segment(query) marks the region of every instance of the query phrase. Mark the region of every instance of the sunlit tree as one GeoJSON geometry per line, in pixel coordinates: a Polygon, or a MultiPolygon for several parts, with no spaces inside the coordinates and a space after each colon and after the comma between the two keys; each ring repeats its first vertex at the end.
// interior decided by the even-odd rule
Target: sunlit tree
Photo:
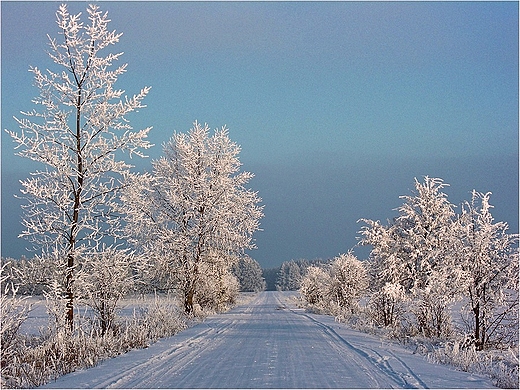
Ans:
{"type": "Polygon", "coordinates": [[[240,291],[251,292],[257,292],[265,290],[266,286],[266,283],[262,275],[262,269],[260,265],[257,261],[253,259],[249,256],[246,255],[241,257],[238,261],[232,268],[232,272],[237,278],[239,282],[240,286],[240,291]]]}
{"type": "Polygon", "coordinates": [[[334,305],[353,314],[358,308],[358,302],[361,297],[368,287],[368,279],[366,270],[362,262],[357,259],[352,253],[345,253],[334,258],[328,269],[330,277],[330,283],[327,290],[328,301],[334,305]]]}
{"type": "MultiPolygon", "coordinates": [[[[153,173],[133,175],[131,184],[124,190],[124,210],[127,220],[126,231],[130,241],[150,261],[143,273],[169,288],[179,291],[187,314],[192,314],[197,291],[201,285],[204,272],[214,272],[214,283],[220,283],[243,251],[254,247],[253,233],[259,229],[259,221],[263,214],[257,193],[245,187],[254,174],[240,171],[239,146],[230,140],[225,126],[211,134],[208,126],[195,122],[193,128],[187,133],[175,133],[171,140],[164,145],[164,156],[153,162],[153,173]],[[163,276],[157,275],[158,270],[163,276]]],[[[204,283],[208,284],[209,276],[204,274],[204,283]]]]}
{"type": "Polygon", "coordinates": [[[410,298],[414,300],[412,310],[416,317],[418,330],[428,336],[445,336],[449,329],[451,319],[448,310],[449,305],[456,297],[457,284],[460,276],[455,265],[455,253],[458,241],[455,223],[455,214],[453,205],[449,202],[443,190],[447,185],[442,179],[425,177],[423,182],[415,181],[415,194],[403,196],[404,204],[397,209],[399,214],[387,227],[377,221],[360,220],[366,224],[361,230],[362,236],[360,244],[372,246],[370,270],[378,301],[384,298],[376,307],[384,311],[379,317],[386,318],[385,323],[390,324],[395,318],[394,309],[400,306],[402,294],[380,294],[383,288],[389,291],[389,286],[401,285],[410,298]]]}
{"type": "Polygon", "coordinates": [[[483,349],[488,346],[514,343],[518,343],[518,245],[518,234],[507,234],[508,224],[504,222],[495,222],[491,214],[491,206],[489,200],[491,193],[480,193],[473,190],[471,201],[464,204],[462,213],[459,219],[461,244],[458,254],[459,264],[464,274],[461,290],[467,303],[465,311],[472,320],[469,323],[478,349],[483,349]]]}
{"type": "Polygon", "coordinates": [[[53,253],[65,263],[64,287],[67,303],[66,323],[72,330],[73,318],[75,270],[82,256],[89,256],[109,234],[117,219],[111,207],[117,199],[119,191],[124,185],[121,179],[129,172],[131,165],[121,159],[121,152],[142,156],[143,150],[152,145],[145,140],[150,128],[134,132],[126,115],[143,107],[142,101],[149,91],[148,86],[131,98],[123,97],[125,91],[114,88],[116,81],[126,70],[126,64],[115,66],[121,55],[108,52],[109,47],[117,43],[122,34],[108,30],[109,19],[107,13],[102,13],[96,4],[87,7],[88,23],[81,22],[81,14],[71,15],[64,3],[56,13],[60,38],[49,38],[49,55],[57,69],[43,71],[36,67],[29,68],[40,94],[34,99],[37,109],[22,113],[23,118],[15,118],[22,132],[8,131],[16,145],[17,154],[38,163],[41,168],[22,181],[22,197],[25,201],[22,237],[26,237],[37,247],[53,253]]]}
{"type": "Polygon", "coordinates": [[[309,266],[306,274],[303,278],[300,285],[300,293],[302,297],[308,304],[316,306],[323,306],[325,300],[326,292],[330,283],[330,276],[324,266],[309,266]]]}

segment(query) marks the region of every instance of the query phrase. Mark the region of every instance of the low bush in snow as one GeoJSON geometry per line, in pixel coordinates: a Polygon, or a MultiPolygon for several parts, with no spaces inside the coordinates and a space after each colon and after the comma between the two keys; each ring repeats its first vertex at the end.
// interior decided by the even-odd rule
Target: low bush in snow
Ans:
{"type": "Polygon", "coordinates": [[[139,300],[129,316],[117,318],[111,330],[101,335],[95,319],[85,312],[81,314],[78,312],[75,317],[75,329],[73,333],[66,328],[57,328],[53,318],[45,331],[38,336],[21,335],[17,330],[11,338],[16,342],[11,342],[9,350],[4,349],[5,345],[2,345],[2,388],[28,388],[37,387],[75,370],[95,366],[102,360],[122,354],[132,349],[145,348],[160,338],[174,335],[186,327],[186,319],[183,315],[179,302],[169,298],[155,296],[152,302],[144,299],[139,300]]]}
{"type": "Polygon", "coordinates": [[[464,371],[486,375],[492,379],[497,387],[504,388],[519,389],[519,371],[518,350],[511,349],[503,351],[494,350],[482,351],[475,350],[475,339],[467,339],[462,342],[458,341],[444,343],[438,347],[426,352],[430,361],[454,366],[464,371]]]}
{"type": "Polygon", "coordinates": [[[1,367],[1,378],[0,387],[4,387],[9,383],[13,383],[14,387],[19,387],[17,381],[16,374],[12,369],[17,365],[19,356],[24,347],[24,343],[19,334],[19,330],[26,319],[31,308],[25,299],[17,296],[17,289],[6,271],[8,263],[1,265],[0,274],[1,291],[0,310],[0,329],[1,351],[0,365],[1,367]]]}
{"type": "Polygon", "coordinates": [[[199,277],[196,291],[193,299],[195,303],[194,312],[195,316],[202,316],[217,312],[223,312],[227,310],[235,304],[239,293],[239,280],[228,270],[221,270],[217,268],[212,269],[211,265],[201,265],[202,271],[199,277]]]}
{"type": "Polygon", "coordinates": [[[310,266],[306,274],[301,281],[300,292],[305,302],[316,312],[320,312],[330,314],[340,319],[356,313],[360,310],[359,301],[368,286],[368,280],[366,271],[361,262],[352,254],[348,253],[337,257],[329,264],[318,266],[310,266]]]}

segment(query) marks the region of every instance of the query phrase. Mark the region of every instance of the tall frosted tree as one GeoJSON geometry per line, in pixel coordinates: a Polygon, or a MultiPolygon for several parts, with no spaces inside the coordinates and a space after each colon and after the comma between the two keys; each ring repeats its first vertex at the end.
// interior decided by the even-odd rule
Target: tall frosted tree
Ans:
{"type": "Polygon", "coordinates": [[[231,268],[245,250],[254,248],[253,233],[259,229],[259,221],[263,214],[257,193],[245,187],[254,174],[240,171],[241,164],[238,157],[241,148],[229,138],[227,128],[216,129],[212,135],[208,126],[195,122],[189,133],[175,133],[170,141],[165,144],[163,157],[153,162],[152,174],[137,174],[132,176],[132,184],[125,189],[123,200],[127,221],[126,229],[129,239],[151,262],[143,271],[143,275],[148,275],[149,279],[163,288],[176,290],[180,293],[186,314],[192,313],[199,289],[204,285],[220,286],[230,274],[231,268]]]}
{"type": "MultiPolygon", "coordinates": [[[[401,197],[406,202],[398,208],[399,216],[388,226],[383,226],[378,222],[363,220],[368,226],[363,227],[361,245],[373,245],[370,270],[380,288],[401,285],[408,294],[415,300],[414,311],[417,321],[418,330],[428,336],[443,336],[449,331],[450,319],[447,306],[454,298],[459,275],[454,264],[454,252],[457,241],[455,225],[455,212],[442,189],[447,186],[442,179],[426,177],[423,182],[415,181],[415,194],[401,197]]],[[[388,318],[393,317],[386,311],[393,311],[399,302],[392,298],[382,306],[388,318]]],[[[392,296],[400,298],[400,293],[392,296]]]]}
{"type": "Polygon", "coordinates": [[[110,234],[118,218],[112,211],[112,205],[117,201],[119,190],[124,186],[122,178],[129,172],[131,165],[120,159],[121,152],[142,156],[143,150],[151,146],[146,138],[150,128],[134,132],[126,115],[143,107],[142,101],[149,91],[148,86],[131,98],[123,97],[125,91],[114,88],[118,77],[126,71],[126,64],[115,66],[122,53],[113,54],[107,51],[109,47],[117,43],[122,34],[108,30],[108,14],[100,11],[96,4],[87,7],[88,23],[81,22],[81,13],[73,15],[68,12],[67,5],[61,5],[56,13],[60,39],[49,37],[49,55],[56,66],[55,70],[42,71],[36,67],[29,68],[40,94],[33,100],[38,109],[22,113],[23,118],[15,118],[22,132],[8,131],[16,144],[17,154],[40,164],[40,169],[32,173],[30,178],[22,181],[22,196],[25,200],[22,236],[28,238],[36,247],[53,253],[54,258],[62,259],[64,272],[62,281],[67,301],[66,324],[73,329],[73,318],[75,271],[82,256],[96,251],[103,239],[110,234]]]}
{"type": "Polygon", "coordinates": [[[471,202],[464,203],[459,221],[461,246],[457,254],[463,273],[462,286],[461,290],[467,304],[465,310],[471,319],[470,328],[473,332],[477,349],[483,349],[492,345],[507,345],[511,343],[518,343],[518,271],[518,234],[507,234],[508,224],[504,222],[495,222],[491,214],[491,206],[489,200],[491,193],[480,193],[473,190],[471,202]]]}
{"type": "Polygon", "coordinates": [[[452,251],[454,242],[453,225],[455,214],[453,206],[448,200],[443,190],[447,185],[442,179],[426,177],[422,183],[415,179],[415,194],[401,197],[406,202],[398,208],[399,214],[396,225],[399,229],[399,235],[402,243],[401,254],[407,257],[407,269],[410,273],[410,288],[425,289],[431,282],[431,278],[434,272],[444,267],[444,263],[452,258],[450,251],[452,251]]]}
{"type": "Polygon", "coordinates": [[[402,255],[406,260],[406,264],[411,276],[411,291],[416,302],[413,309],[417,322],[418,330],[427,336],[444,337],[450,332],[451,318],[448,308],[455,298],[460,275],[455,264],[455,252],[458,240],[456,233],[454,206],[448,201],[448,197],[443,191],[448,185],[442,179],[426,177],[422,183],[415,179],[415,185],[416,193],[412,196],[403,196],[405,203],[398,209],[400,214],[398,218],[402,248],[402,255]]]}

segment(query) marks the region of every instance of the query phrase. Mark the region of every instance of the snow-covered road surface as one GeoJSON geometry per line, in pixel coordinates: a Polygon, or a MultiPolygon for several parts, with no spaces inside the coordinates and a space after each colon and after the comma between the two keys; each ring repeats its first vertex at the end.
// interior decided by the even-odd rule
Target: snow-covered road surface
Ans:
{"type": "Polygon", "coordinates": [[[174,336],[160,341],[144,350],[132,351],[122,356],[108,360],[93,368],[69,374],[45,386],[49,388],[473,388],[492,388],[491,382],[483,377],[428,363],[423,357],[392,343],[373,336],[351,330],[327,316],[311,315],[291,304],[283,293],[275,292],[258,293],[253,300],[224,314],[208,317],[205,321],[174,336]]]}

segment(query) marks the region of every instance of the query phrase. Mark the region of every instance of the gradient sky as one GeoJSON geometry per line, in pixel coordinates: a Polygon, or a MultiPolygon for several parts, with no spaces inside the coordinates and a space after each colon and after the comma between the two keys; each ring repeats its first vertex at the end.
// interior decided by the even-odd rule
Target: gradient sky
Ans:
{"type": "MultiPolygon", "coordinates": [[[[509,222],[511,232],[518,233],[518,104],[518,2],[97,2],[112,20],[110,28],[124,34],[112,51],[125,53],[120,61],[128,63],[128,71],[115,85],[132,95],[144,86],[153,86],[144,103],[149,107],[129,117],[135,129],[154,126],[149,139],[156,145],[149,153],[152,159],[162,155],[161,145],[176,131],[188,131],[195,119],[214,128],[227,124],[231,139],[241,145],[243,168],[256,174],[250,185],[262,198],[266,209],[261,231],[256,236],[258,249],[250,254],[266,268],[291,259],[330,258],[354,248],[361,225],[356,222],[360,217],[385,221],[396,215],[395,208],[402,204],[401,195],[410,195],[415,177],[440,177],[451,185],[446,191],[454,205],[470,199],[470,190],[491,191],[494,219],[509,222]]],[[[17,130],[12,116],[34,107],[30,100],[39,94],[28,71],[29,65],[57,70],[46,56],[47,35],[58,36],[54,17],[60,2],[1,2],[1,47],[2,129],[17,130]]],[[[19,190],[18,180],[26,178],[36,166],[14,155],[13,144],[8,135],[2,132],[2,233],[1,256],[20,257],[28,243],[15,237],[22,231],[20,202],[13,197],[19,190]]],[[[71,12],[85,12],[87,1],[68,4],[71,12]]],[[[150,168],[150,160],[135,161],[138,171],[150,168]]],[[[366,257],[367,250],[355,249],[360,258],[366,257]]]]}

